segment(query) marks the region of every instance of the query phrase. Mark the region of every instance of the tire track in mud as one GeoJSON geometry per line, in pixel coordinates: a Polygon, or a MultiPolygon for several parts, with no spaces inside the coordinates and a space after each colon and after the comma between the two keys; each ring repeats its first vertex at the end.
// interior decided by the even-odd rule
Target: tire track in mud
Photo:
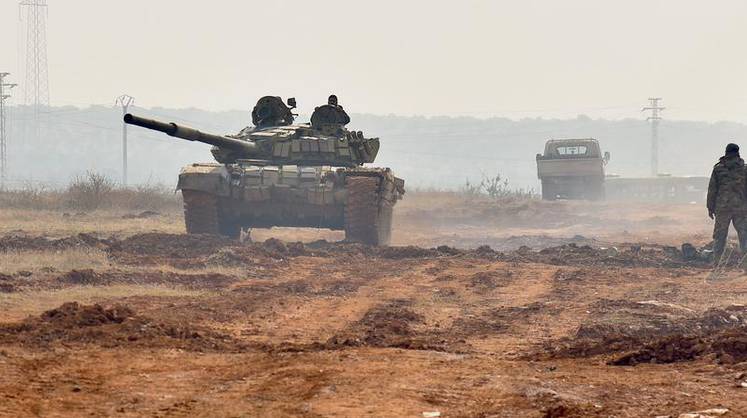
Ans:
{"type": "Polygon", "coordinates": [[[495,262],[487,264],[474,263],[476,272],[457,276],[451,275],[450,281],[460,281],[465,290],[459,316],[455,317],[448,331],[460,336],[471,343],[475,351],[480,352],[500,353],[504,356],[513,357],[531,347],[528,341],[539,339],[549,339],[558,334],[558,317],[565,309],[552,296],[552,283],[548,278],[552,270],[541,265],[529,270],[514,262],[495,262]]]}
{"type": "MultiPolygon", "coordinates": [[[[101,389],[105,384],[106,380],[101,374],[91,371],[91,358],[86,358],[84,363],[70,368],[74,356],[72,347],[56,346],[52,351],[35,346],[29,351],[12,347],[7,363],[0,362],[0,367],[8,379],[0,382],[0,415],[5,416],[3,408],[16,412],[7,414],[7,416],[24,416],[30,414],[41,416],[45,415],[70,414],[69,409],[56,414],[50,410],[50,400],[60,399],[71,394],[75,397],[72,402],[80,402],[80,397],[90,395],[97,397],[102,396],[101,389]]],[[[99,358],[96,354],[92,358],[99,358]]]]}
{"type": "Polygon", "coordinates": [[[361,316],[378,301],[394,296],[404,297],[413,292],[410,285],[402,287],[400,281],[418,274],[419,264],[408,260],[378,260],[374,261],[355,258],[342,263],[329,263],[326,259],[306,258],[288,268],[283,277],[293,277],[292,281],[269,284],[254,280],[250,285],[237,287],[234,291],[248,296],[263,292],[267,295],[262,302],[266,308],[255,311],[254,320],[258,328],[253,334],[262,334],[270,328],[275,335],[273,341],[286,340],[316,342],[330,337],[361,316]]]}
{"type": "MultiPolygon", "coordinates": [[[[462,352],[469,340],[487,349],[504,347],[524,348],[523,337],[546,339],[559,336],[551,320],[556,315],[578,314],[578,282],[588,284],[590,275],[601,265],[625,266],[637,264],[688,266],[671,258],[671,252],[654,248],[627,250],[611,254],[585,246],[565,245],[535,252],[524,248],[506,255],[485,247],[474,250],[458,250],[447,247],[428,249],[413,247],[374,248],[355,244],[336,243],[288,244],[273,239],[260,244],[240,244],[223,238],[191,235],[143,234],[120,240],[97,240],[80,238],[81,245],[104,246],[113,261],[128,265],[164,264],[184,268],[203,268],[209,265],[252,268],[254,279],[247,280],[227,275],[182,275],[173,273],[129,274],[116,272],[72,271],[55,279],[61,285],[87,285],[104,286],[116,283],[158,283],[200,289],[220,290],[222,294],[195,301],[181,302],[149,313],[168,315],[203,324],[228,324],[241,320],[248,326],[231,331],[251,337],[265,335],[265,342],[274,344],[283,339],[310,339],[326,336],[338,339],[331,346],[353,346],[357,340],[375,346],[406,346],[462,352]],[[549,277],[549,269],[520,269],[528,263],[580,266],[549,277]],[[406,323],[397,325],[384,312],[406,309],[395,304],[407,300],[415,317],[402,310],[406,323]],[[315,329],[303,331],[303,323],[312,319],[315,329]],[[501,346],[491,345],[498,335],[504,340],[501,346]],[[281,323],[284,329],[272,331],[272,327],[281,323]],[[383,329],[386,333],[376,336],[375,329],[383,329]]],[[[53,248],[62,245],[57,241],[50,241],[53,248]]],[[[26,242],[39,247],[38,239],[26,242]]],[[[316,344],[328,344],[330,338],[316,344]]]]}
{"type": "MultiPolygon", "coordinates": [[[[554,313],[555,309],[537,300],[528,304],[510,305],[505,300],[495,308],[485,309],[485,298],[500,300],[502,295],[514,295],[511,302],[533,300],[533,295],[526,292],[527,279],[537,283],[541,281],[539,277],[530,278],[516,274],[503,263],[478,264],[472,261],[455,260],[420,263],[407,272],[396,277],[383,278],[372,284],[360,287],[357,293],[350,296],[358,314],[357,319],[347,323],[328,339],[307,344],[282,343],[276,348],[282,351],[303,351],[334,350],[353,347],[378,347],[441,351],[460,353],[475,351],[468,340],[496,337],[514,333],[520,340],[524,323],[537,316],[546,316],[554,313]],[[443,277],[442,272],[455,270],[456,266],[465,269],[456,276],[443,277]],[[452,313],[444,316],[443,311],[452,313]]],[[[545,294],[541,286],[534,290],[539,295],[545,294]]]]}

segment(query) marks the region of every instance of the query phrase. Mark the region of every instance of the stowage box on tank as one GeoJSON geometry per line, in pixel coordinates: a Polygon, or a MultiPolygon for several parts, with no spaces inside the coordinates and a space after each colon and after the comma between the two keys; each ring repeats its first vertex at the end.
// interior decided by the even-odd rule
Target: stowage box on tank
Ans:
{"type": "Polygon", "coordinates": [[[375,245],[388,245],[391,235],[393,206],[404,195],[404,181],[394,176],[390,169],[362,167],[366,164],[373,163],[379,150],[379,138],[366,138],[362,132],[349,130],[345,126],[351,120],[332,95],[329,104],[315,108],[310,124],[293,124],[295,100],[289,98],[287,106],[279,97],[265,96],[259,100],[252,113],[253,125],[234,135],[214,135],[172,123],[165,123],[128,114],[123,119],[127,123],[162,132],[174,137],[213,145],[212,153],[217,163],[198,163],[183,168],[179,176],[178,188],[183,193],[186,230],[191,234],[205,233],[237,237],[242,228],[258,228],[278,226],[327,228],[345,231],[346,240],[375,245]]]}

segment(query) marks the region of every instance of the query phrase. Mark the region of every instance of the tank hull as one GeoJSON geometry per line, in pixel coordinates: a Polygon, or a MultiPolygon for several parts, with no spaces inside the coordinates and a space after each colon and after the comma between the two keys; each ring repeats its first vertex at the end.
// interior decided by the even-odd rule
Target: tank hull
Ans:
{"type": "Polygon", "coordinates": [[[346,231],[346,240],[361,242],[372,245],[388,245],[391,233],[391,216],[393,207],[404,193],[404,181],[395,177],[389,169],[377,168],[344,168],[285,166],[259,166],[250,164],[227,165],[213,164],[194,164],[183,168],[179,176],[178,189],[182,191],[185,202],[185,220],[188,233],[215,233],[228,236],[237,236],[242,228],[299,227],[325,228],[346,231]]]}

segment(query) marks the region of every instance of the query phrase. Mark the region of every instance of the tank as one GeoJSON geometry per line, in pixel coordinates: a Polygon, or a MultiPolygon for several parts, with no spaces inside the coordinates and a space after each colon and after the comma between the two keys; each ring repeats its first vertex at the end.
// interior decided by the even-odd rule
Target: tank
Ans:
{"type": "Polygon", "coordinates": [[[124,116],[124,123],[162,132],[172,137],[213,145],[211,152],[217,163],[197,163],[184,167],[179,175],[177,188],[183,194],[186,231],[191,234],[216,234],[236,238],[243,229],[280,227],[309,227],[345,230],[345,240],[371,245],[388,245],[391,237],[393,206],[405,195],[404,180],[396,177],[390,169],[363,166],[373,163],[379,151],[379,138],[367,137],[361,132],[345,128],[351,119],[332,95],[328,104],[315,108],[309,124],[294,124],[296,101],[291,98],[285,104],[280,97],[266,96],[259,99],[252,112],[252,125],[233,135],[215,135],[187,127],[128,114],[124,116]]]}

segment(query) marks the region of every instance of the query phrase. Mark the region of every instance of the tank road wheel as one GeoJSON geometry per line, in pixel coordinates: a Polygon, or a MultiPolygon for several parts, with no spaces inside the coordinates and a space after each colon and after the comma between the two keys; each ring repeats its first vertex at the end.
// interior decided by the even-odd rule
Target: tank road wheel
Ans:
{"type": "Polygon", "coordinates": [[[222,215],[219,219],[219,234],[226,237],[234,239],[239,239],[241,235],[241,226],[238,221],[231,218],[222,215]]]}
{"type": "Polygon", "coordinates": [[[543,179],[541,189],[542,187],[542,199],[552,201],[556,200],[557,196],[557,193],[553,184],[549,181],[543,179]]]}
{"type": "Polygon", "coordinates": [[[345,237],[347,241],[359,242],[370,245],[381,246],[388,245],[391,237],[392,221],[392,206],[385,204],[381,205],[380,186],[381,178],[373,176],[347,177],[347,203],[345,209],[345,237]]]}
{"type": "Polygon", "coordinates": [[[233,238],[238,238],[240,234],[240,225],[230,217],[223,213],[219,198],[208,193],[190,190],[182,190],[184,205],[184,213],[186,230],[188,234],[202,234],[221,235],[233,238]]]}

